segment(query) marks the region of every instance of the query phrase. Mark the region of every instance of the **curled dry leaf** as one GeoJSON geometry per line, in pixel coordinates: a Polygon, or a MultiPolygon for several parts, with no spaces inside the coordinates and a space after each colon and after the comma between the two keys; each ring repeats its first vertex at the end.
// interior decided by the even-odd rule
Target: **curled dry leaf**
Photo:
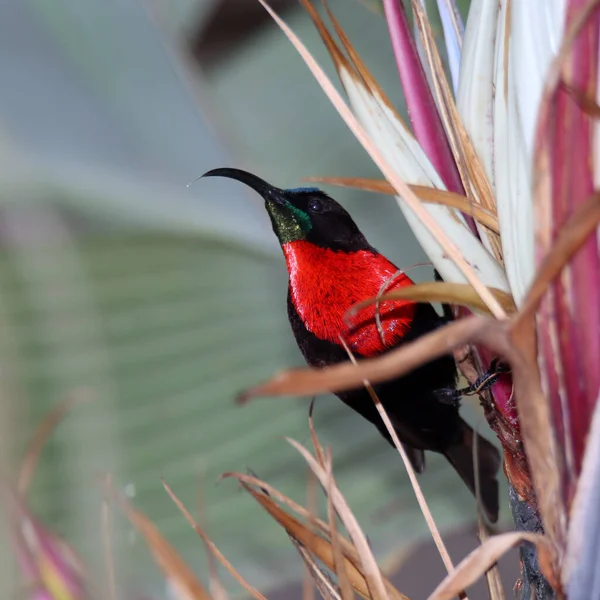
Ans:
{"type": "MultiPolygon", "coordinates": [[[[272,497],[288,507],[300,516],[310,522],[313,527],[313,531],[317,529],[326,536],[329,536],[329,527],[327,523],[309,512],[306,508],[291,499],[269,484],[255,477],[241,473],[235,472],[228,472],[221,475],[221,479],[228,478],[233,478],[238,480],[242,485],[258,487],[266,496],[272,497]]],[[[344,548],[344,552],[358,562],[359,560],[352,546],[348,543],[344,548]]]]}
{"type": "MultiPolygon", "coordinates": [[[[431,187],[420,185],[409,184],[409,187],[422,202],[437,204],[457,209],[484,225],[498,234],[498,221],[496,216],[488,210],[472,202],[463,195],[431,187]]],[[[323,183],[340,187],[347,187],[382,194],[394,196],[398,194],[390,183],[385,180],[356,178],[326,177],[303,177],[304,181],[315,183],[323,183]]]]}
{"type": "MultiPolygon", "coordinates": [[[[288,507],[308,522],[311,532],[319,531],[321,536],[329,540],[332,536],[328,524],[310,512],[304,507],[291,499],[269,484],[255,477],[241,473],[230,472],[222,474],[221,478],[234,478],[241,482],[244,486],[254,486],[259,488],[263,492],[265,496],[274,498],[288,507]]],[[[360,568],[360,559],[354,547],[347,539],[340,535],[338,539],[344,554],[357,568],[360,568]]]]}
{"type": "MultiPolygon", "coordinates": [[[[348,312],[349,319],[358,311],[367,306],[374,304],[381,304],[387,301],[398,300],[410,300],[429,303],[433,302],[446,303],[462,306],[467,306],[477,311],[490,314],[489,309],[476,292],[470,285],[465,284],[438,282],[418,284],[389,292],[379,297],[370,298],[352,307],[348,312]]],[[[491,292],[502,306],[505,311],[510,314],[516,311],[512,296],[500,290],[489,288],[491,292]]]]}
{"type": "Polygon", "coordinates": [[[170,584],[181,593],[181,597],[192,600],[211,600],[209,593],[196,577],[191,569],[167,540],[162,535],[154,524],[141,512],[133,507],[124,497],[111,487],[105,485],[109,497],[119,505],[133,525],[143,537],[155,560],[170,584]]]}
{"type": "MultiPolygon", "coordinates": [[[[330,541],[319,535],[290,515],[280,507],[269,497],[253,489],[244,483],[242,485],[285,530],[290,536],[296,540],[327,566],[334,573],[335,567],[332,547],[330,541]]],[[[372,598],[368,587],[366,578],[359,561],[355,563],[344,551],[344,563],[348,577],[355,591],[366,599],[372,598]]],[[[396,600],[406,600],[406,597],[396,590],[390,583],[386,582],[392,597],[396,600]]],[[[346,543],[343,547],[349,542],[345,539],[346,543]]]]}
{"type": "Polygon", "coordinates": [[[252,586],[246,582],[244,578],[237,572],[231,564],[220,551],[192,516],[164,479],[161,479],[164,488],[190,525],[203,541],[208,552],[218,560],[227,570],[232,576],[251,596],[257,600],[267,600],[262,594],[252,586]]]}
{"type": "Polygon", "coordinates": [[[551,552],[551,545],[544,536],[525,532],[510,532],[512,533],[501,534],[490,538],[467,556],[444,580],[429,597],[428,600],[449,600],[453,598],[462,590],[469,586],[482,576],[486,571],[496,563],[499,558],[512,548],[524,542],[536,544],[540,558],[551,552]]]}

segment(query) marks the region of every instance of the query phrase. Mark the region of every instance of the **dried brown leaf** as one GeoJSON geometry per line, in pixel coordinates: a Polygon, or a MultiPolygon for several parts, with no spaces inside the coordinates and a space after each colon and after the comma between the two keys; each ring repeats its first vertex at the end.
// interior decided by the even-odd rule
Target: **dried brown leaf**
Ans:
{"type": "Polygon", "coordinates": [[[49,438],[58,426],[75,406],[89,400],[88,396],[80,390],[76,390],[51,410],[45,417],[37,428],[27,447],[19,472],[17,487],[19,494],[23,496],[27,495],[34,474],[36,469],[43,449],[49,438]]]}
{"type": "MultiPolygon", "coordinates": [[[[410,188],[422,202],[442,205],[457,209],[470,216],[495,233],[499,233],[499,225],[496,215],[484,208],[472,202],[465,196],[444,190],[420,185],[409,184],[410,188]]],[[[316,183],[323,183],[340,187],[347,187],[377,193],[396,196],[397,192],[390,183],[385,180],[357,178],[323,177],[304,177],[304,181],[316,183]]]]}
{"type": "MultiPolygon", "coordinates": [[[[291,499],[269,484],[255,477],[243,473],[233,472],[228,472],[221,475],[221,479],[228,478],[232,478],[237,479],[240,483],[257,487],[277,500],[288,507],[297,514],[308,521],[314,529],[315,527],[322,533],[329,537],[329,527],[327,523],[317,517],[301,505],[291,499]]],[[[349,541],[344,548],[345,555],[352,557],[358,563],[359,559],[349,541]]]]}
{"type": "Polygon", "coordinates": [[[218,560],[227,570],[232,576],[251,596],[257,600],[266,600],[265,596],[248,583],[245,580],[235,569],[220,551],[192,516],[164,479],[162,479],[163,486],[171,498],[190,525],[203,541],[208,552],[218,560]]]}
{"type": "MultiPolygon", "coordinates": [[[[220,579],[215,559],[215,555],[211,549],[215,545],[205,544],[207,559],[207,563],[209,578],[209,588],[213,600],[228,600],[228,595],[225,588],[220,579]]],[[[197,487],[197,509],[198,519],[197,524],[204,530],[205,524],[203,521],[204,513],[203,478],[202,475],[199,479],[197,487]]],[[[210,542],[210,538],[206,534],[206,537],[210,542]]],[[[195,526],[190,523],[193,527],[195,526]]]]}
{"type": "Polygon", "coordinates": [[[105,486],[109,495],[123,510],[132,524],[144,538],[157,564],[161,569],[168,580],[175,587],[182,591],[186,598],[197,600],[211,600],[209,593],[174,548],[162,535],[157,528],[143,513],[136,509],[120,494],[110,487],[105,486]]]}
{"type": "MultiPolygon", "coordinates": [[[[295,539],[321,561],[334,573],[335,569],[332,546],[330,542],[314,532],[282,509],[269,497],[242,483],[243,486],[286,531],[289,535],[295,539]]],[[[367,599],[371,598],[365,576],[360,567],[356,565],[344,554],[346,568],[350,582],[357,593],[367,599]]],[[[399,594],[395,598],[402,599],[405,597],[399,594]]]]}
{"type": "MultiPolygon", "coordinates": [[[[311,530],[316,531],[318,526],[315,522],[315,516],[318,510],[317,497],[317,481],[312,471],[308,467],[307,474],[306,508],[310,518],[308,523],[311,530]]],[[[303,589],[302,596],[303,600],[315,600],[315,581],[311,570],[307,567],[304,574],[303,581],[303,589]]],[[[312,409],[314,404],[314,399],[312,400],[310,412],[312,413],[312,409]]],[[[312,415],[309,415],[309,421],[310,425],[311,419],[312,415]]]]}
{"type": "Polygon", "coordinates": [[[429,597],[428,600],[449,600],[454,597],[462,590],[474,583],[479,578],[504,555],[507,551],[523,542],[530,542],[536,544],[539,555],[550,553],[550,544],[544,536],[525,532],[510,532],[512,533],[501,534],[490,538],[466,557],[444,580],[429,597]]]}
{"type": "Polygon", "coordinates": [[[342,600],[337,587],[330,576],[317,563],[310,552],[300,543],[291,536],[289,537],[300,555],[305,565],[305,568],[311,580],[325,600],[342,600]]]}
{"type": "Polygon", "coordinates": [[[354,595],[347,573],[336,524],[336,515],[332,498],[335,484],[334,481],[332,467],[332,456],[329,450],[325,466],[327,478],[327,484],[326,488],[327,492],[328,514],[335,570],[338,580],[342,600],[354,600],[354,595]]]}
{"type": "Polygon", "coordinates": [[[354,77],[360,77],[346,56],[342,53],[333,37],[319,14],[314,7],[310,0],[299,0],[308,14],[316,28],[331,57],[338,72],[344,70],[354,77]]]}
{"type": "Polygon", "coordinates": [[[326,0],[322,0],[328,16],[345,50],[348,55],[357,75],[370,93],[378,97],[386,107],[393,115],[397,121],[412,137],[412,134],[404,121],[399,114],[396,109],[374,77],[352,44],[327,4],[326,0]]]}
{"type": "MultiPolygon", "coordinates": [[[[472,287],[466,284],[439,282],[428,282],[398,289],[380,296],[367,299],[353,306],[347,313],[348,319],[364,307],[374,304],[382,304],[387,301],[398,300],[412,300],[416,302],[432,302],[447,303],[462,306],[466,306],[472,309],[489,314],[489,309],[472,287]]],[[[500,290],[493,288],[488,288],[508,314],[517,312],[512,296],[500,290]]]]}
{"type": "Polygon", "coordinates": [[[462,319],[421,337],[415,341],[397,348],[377,358],[361,360],[356,366],[349,362],[319,369],[289,369],[275,374],[271,379],[240,394],[240,401],[246,401],[255,396],[307,395],[344,391],[361,387],[365,379],[373,383],[379,383],[407,373],[427,362],[445,354],[452,353],[453,349],[476,340],[491,342],[491,336],[497,336],[502,322],[487,318],[475,316],[462,319]]]}
{"type": "MultiPolygon", "coordinates": [[[[243,473],[230,472],[222,474],[221,478],[234,478],[244,485],[257,487],[266,494],[268,493],[271,497],[276,499],[283,504],[287,506],[297,514],[307,520],[310,530],[314,533],[317,529],[328,541],[331,537],[331,533],[328,524],[310,512],[304,507],[294,501],[269,484],[257,478],[243,473]]],[[[347,539],[342,536],[338,536],[338,540],[342,548],[344,554],[359,570],[361,563],[360,558],[354,547],[347,539]]]]}
{"type": "MultiPolygon", "coordinates": [[[[382,574],[374,558],[366,538],[341,492],[333,485],[331,492],[331,498],[336,510],[345,526],[353,542],[362,564],[365,577],[371,597],[375,600],[388,600],[388,595],[382,574]]],[[[288,442],[303,456],[319,480],[323,487],[327,487],[327,476],[325,471],[311,454],[301,444],[287,437],[288,442]]]]}
{"type": "Polygon", "coordinates": [[[315,451],[316,456],[318,461],[321,466],[325,466],[325,461],[324,452],[322,447],[318,439],[314,425],[313,417],[314,405],[314,397],[310,404],[309,415],[309,428],[311,433],[311,437],[315,451]]]}
{"type": "MultiPolygon", "coordinates": [[[[485,574],[490,600],[506,600],[499,571],[497,565],[493,565],[485,574]]],[[[479,476],[475,476],[475,495],[477,500],[478,514],[478,534],[481,545],[489,539],[489,532],[485,520],[484,513],[482,509],[480,480],[479,476]]],[[[472,455],[473,459],[473,469],[474,473],[479,474],[479,453],[478,449],[479,441],[479,436],[478,427],[474,427],[475,435],[473,439],[472,455]]]]}

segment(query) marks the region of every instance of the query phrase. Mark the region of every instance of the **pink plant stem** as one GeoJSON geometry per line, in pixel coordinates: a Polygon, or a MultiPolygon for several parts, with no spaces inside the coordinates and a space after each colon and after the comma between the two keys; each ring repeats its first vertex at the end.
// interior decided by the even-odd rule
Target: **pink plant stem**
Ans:
{"type": "MultiPolygon", "coordinates": [[[[555,318],[554,343],[547,332],[541,332],[540,341],[541,350],[546,359],[548,371],[555,371],[553,364],[559,360],[560,371],[547,374],[557,432],[563,432],[561,442],[565,452],[566,478],[565,496],[569,502],[581,468],[588,429],[600,389],[600,262],[597,236],[592,236],[569,264],[568,275],[555,283],[545,309],[548,320],[555,318]]],[[[594,191],[594,159],[593,122],[569,92],[561,87],[554,96],[554,106],[550,114],[547,142],[550,148],[552,188],[552,226],[551,239],[555,238],[564,223],[576,208],[590,197],[594,191]]],[[[570,86],[591,97],[596,98],[597,83],[600,21],[597,11],[574,43],[565,68],[565,78],[570,86]]],[[[586,0],[570,0],[567,7],[567,24],[571,22],[586,0]]],[[[540,257],[548,248],[538,248],[540,257]]]]}
{"type": "Polygon", "coordinates": [[[449,191],[464,194],[464,188],[440,117],[408,23],[407,16],[399,0],[383,0],[384,7],[394,54],[406,101],[409,116],[416,138],[435,168],[449,191]]]}

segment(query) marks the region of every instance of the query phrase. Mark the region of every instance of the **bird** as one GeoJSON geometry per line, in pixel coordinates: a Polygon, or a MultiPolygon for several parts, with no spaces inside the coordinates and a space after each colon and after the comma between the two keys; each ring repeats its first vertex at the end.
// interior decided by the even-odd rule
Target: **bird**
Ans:
{"type": "MultiPolygon", "coordinates": [[[[369,243],[348,212],[336,201],[320,189],[312,187],[281,189],[244,170],[226,167],[209,170],[201,177],[224,177],[243,183],[261,196],[284,255],[288,272],[287,314],[295,340],[307,364],[319,368],[348,361],[348,348],[357,360],[379,356],[433,331],[447,322],[429,303],[400,300],[381,303],[377,310],[373,305],[360,309],[349,323],[347,313],[355,304],[378,295],[383,288],[388,291],[414,285],[411,279],[369,243]]],[[[373,387],[387,413],[415,471],[422,473],[425,467],[425,450],[442,454],[474,495],[476,490],[473,451],[475,433],[459,414],[458,372],[453,356],[448,353],[406,374],[373,387]]],[[[495,446],[482,437],[477,437],[478,479],[482,509],[490,522],[497,522],[499,508],[497,474],[500,464],[500,454],[495,446]]],[[[384,438],[393,445],[392,439],[367,389],[361,388],[335,394],[340,400],[376,427],[384,438]]]]}

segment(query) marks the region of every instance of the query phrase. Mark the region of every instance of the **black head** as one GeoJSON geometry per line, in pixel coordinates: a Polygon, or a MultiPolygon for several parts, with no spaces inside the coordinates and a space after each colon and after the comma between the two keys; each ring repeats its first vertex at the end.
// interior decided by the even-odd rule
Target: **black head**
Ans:
{"type": "Polygon", "coordinates": [[[259,193],[263,198],[272,223],[273,229],[282,245],[293,241],[306,240],[316,245],[338,251],[373,250],[347,211],[339,204],[317,188],[302,188],[283,190],[273,186],[256,176],[239,169],[222,168],[209,171],[202,177],[219,176],[234,179],[244,183],[259,193]]]}

